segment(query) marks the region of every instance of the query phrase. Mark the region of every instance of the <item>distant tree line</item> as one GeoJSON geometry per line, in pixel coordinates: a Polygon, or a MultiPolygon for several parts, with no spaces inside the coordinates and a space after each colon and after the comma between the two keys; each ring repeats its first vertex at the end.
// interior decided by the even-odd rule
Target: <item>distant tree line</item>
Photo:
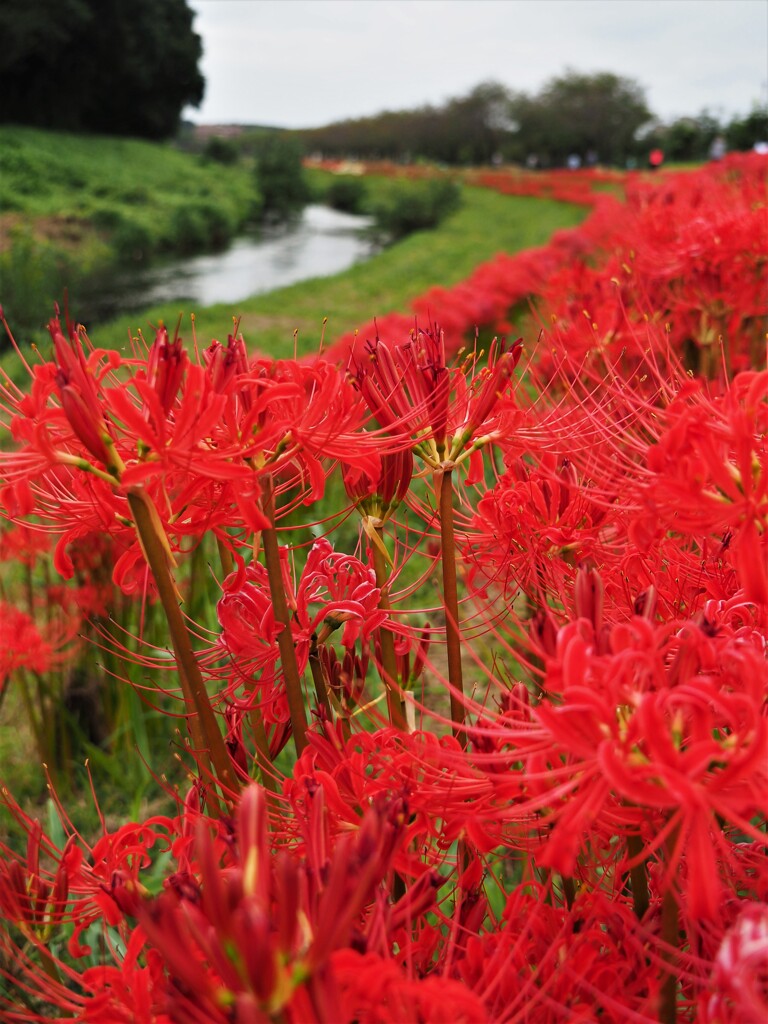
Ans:
{"type": "Polygon", "coordinates": [[[729,148],[746,149],[768,136],[766,113],[757,109],[747,116],[722,125],[706,112],[698,117],[682,118],[667,126],[658,121],[649,108],[643,87],[633,80],[605,72],[589,74],[570,71],[552,79],[534,96],[511,91],[497,82],[482,83],[462,97],[452,99],[441,106],[423,106],[410,110],[384,112],[375,116],[343,121],[298,133],[308,151],[328,158],[341,157],[411,161],[422,159],[453,165],[480,165],[496,161],[513,162],[537,167],[560,166],[575,156],[580,162],[624,165],[629,161],[643,159],[651,147],[661,146],[670,159],[691,160],[706,158],[714,138],[722,134],[729,148]]]}
{"type": "MultiPolygon", "coordinates": [[[[435,107],[430,105],[334,123],[320,128],[288,133],[307,152],[332,157],[410,161],[421,159],[451,165],[480,165],[500,161],[547,167],[573,160],[621,165],[644,156],[652,146],[662,148],[669,159],[690,160],[706,158],[715,138],[721,137],[728,148],[745,149],[768,137],[768,116],[761,109],[723,125],[707,112],[664,125],[653,116],[641,84],[608,72],[585,74],[571,70],[550,80],[533,96],[492,81],[479,84],[468,93],[435,107]]],[[[0,0],[0,117],[3,121],[63,130],[163,139],[176,135],[183,107],[201,103],[205,83],[199,68],[203,44],[193,28],[193,13],[185,0],[0,0]]],[[[257,135],[231,144],[211,143],[208,158],[233,163],[257,135]]],[[[262,176],[266,180],[286,153],[262,153],[262,176]]]]}
{"type": "Polygon", "coordinates": [[[4,121],[54,129],[164,139],[177,131],[182,108],[201,103],[205,83],[198,66],[202,53],[201,39],[193,30],[193,13],[184,0],[2,0],[0,7],[0,117],[4,121]]]}
{"type": "Polygon", "coordinates": [[[768,109],[755,107],[749,114],[723,122],[706,110],[695,116],[679,118],[669,123],[654,122],[642,138],[646,146],[659,146],[663,151],[667,159],[678,161],[695,161],[705,159],[716,151],[714,146],[718,138],[728,151],[745,151],[754,147],[756,143],[768,143],[768,109]]]}

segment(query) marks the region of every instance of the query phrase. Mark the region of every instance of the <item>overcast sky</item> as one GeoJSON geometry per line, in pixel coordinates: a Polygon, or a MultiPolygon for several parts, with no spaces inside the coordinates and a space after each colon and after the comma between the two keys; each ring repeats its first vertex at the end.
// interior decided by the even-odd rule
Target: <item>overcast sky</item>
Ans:
{"type": "Polygon", "coordinates": [[[545,81],[569,67],[582,72],[609,71],[635,79],[644,87],[651,109],[664,120],[706,109],[724,118],[748,113],[756,102],[765,103],[768,92],[768,0],[187,0],[195,13],[195,29],[203,39],[206,94],[201,108],[184,113],[198,123],[249,123],[291,127],[314,127],[337,120],[444,101],[465,94],[480,81],[495,80],[512,89],[535,94],[545,81]]]}

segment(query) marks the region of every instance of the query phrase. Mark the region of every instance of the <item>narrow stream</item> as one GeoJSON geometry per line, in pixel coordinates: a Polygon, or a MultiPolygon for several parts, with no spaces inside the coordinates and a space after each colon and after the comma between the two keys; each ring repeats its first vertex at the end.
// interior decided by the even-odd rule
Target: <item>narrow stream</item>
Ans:
{"type": "Polygon", "coordinates": [[[230,303],[314,277],[332,275],[370,257],[377,249],[365,232],[371,223],[370,219],[341,212],[319,205],[309,205],[298,221],[286,226],[266,227],[257,234],[239,237],[223,252],[175,260],[155,267],[121,276],[119,284],[123,309],[131,309],[184,299],[203,307],[222,302],[230,303]]]}

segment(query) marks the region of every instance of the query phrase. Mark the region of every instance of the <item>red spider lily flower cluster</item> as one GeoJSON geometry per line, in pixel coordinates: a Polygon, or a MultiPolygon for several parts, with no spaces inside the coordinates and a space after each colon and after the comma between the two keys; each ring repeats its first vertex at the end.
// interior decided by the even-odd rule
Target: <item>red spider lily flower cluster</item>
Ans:
{"type": "MultiPolygon", "coordinates": [[[[293,613],[290,627],[299,671],[305,671],[313,644],[322,643],[341,628],[340,641],[346,652],[354,654],[358,640],[365,642],[387,622],[387,614],[379,609],[380,591],[375,582],[374,573],[353,556],[333,551],[327,539],[321,539],[312,546],[295,593],[289,579],[287,590],[293,613]]],[[[280,685],[278,635],[283,626],[276,621],[264,567],[257,561],[223,582],[224,593],[218,605],[218,617],[222,628],[219,642],[231,655],[230,677],[232,691],[245,687],[245,696],[237,702],[252,703],[254,687],[266,721],[272,723],[287,720],[288,714],[284,691],[280,685]]]]}
{"type": "MultiPolygon", "coordinates": [[[[325,476],[322,460],[341,456],[364,471],[378,472],[378,456],[373,445],[361,444],[355,432],[362,418],[361,402],[329,363],[246,363],[242,338],[230,337],[226,350],[215,341],[200,364],[190,361],[177,337],[172,343],[162,327],[144,359],[124,359],[114,352],[95,350],[85,357],[86,337],[72,326],[66,339],[57,318],[50,323],[56,361],[35,367],[32,392],[26,397],[8,380],[0,393],[12,438],[24,445],[23,452],[3,455],[5,505],[12,514],[34,514],[49,531],[60,534],[56,565],[65,576],[73,571],[65,549],[77,538],[95,530],[123,540],[131,535],[126,497],[132,490],[146,493],[168,539],[169,553],[188,547],[203,531],[211,531],[227,544],[230,531],[261,529],[267,524],[260,507],[260,477],[265,471],[282,474],[282,487],[302,486],[302,499],[315,500],[322,496],[325,476]]],[[[116,581],[127,586],[142,552],[135,540],[119,564],[116,581]]]]}
{"type": "MultiPolygon", "coordinates": [[[[538,318],[546,330],[554,323],[561,329],[562,342],[537,353],[543,374],[550,376],[565,350],[575,365],[595,350],[622,359],[631,332],[649,318],[665,326],[672,349],[704,376],[720,376],[724,357],[731,371],[762,365],[765,357],[766,310],[764,286],[768,232],[765,216],[765,157],[757,154],[732,154],[722,163],[691,173],[665,174],[650,181],[640,174],[622,177],[625,200],[604,191],[579,190],[568,200],[594,207],[582,226],[556,233],[548,245],[513,255],[501,253],[475,269],[469,278],[449,288],[437,286],[414,300],[411,314],[392,313],[339,340],[335,351],[341,355],[378,331],[383,336],[404,336],[411,329],[414,317],[426,323],[437,309],[446,335],[458,349],[481,327],[504,336],[510,332],[509,313],[516,305],[534,300],[538,318]]],[[[514,194],[553,195],[549,179],[574,184],[568,173],[522,175],[511,170],[483,176],[483,185],[514,194]]],[[[576,172],[592,187],[601,180],[595,171],[576,172]]]]}
{"type": "Polygon", "coordinates": [[[499,398],[506,393],[522,351],[520,338],[508,352],[503,344],[493,345],[487,366],[478,366],[479,358],[470,358],[467,366],[449,367],[446,363],[445,333],[436,326],[430,329],[413,331],[410,340],[392,349],[380,340],[368,345],[362,361],[352,361],[353,378],[371,413],[382,428],[395,438],[410,435],[414,451],[431,467],[437,469],[446,461],[452,463],[461,461],[495,438],[511,430],[510,411],[503,419],[499,413],[499,398]],[[474,372],[467,379],[467,368],[474,372]]]}
{"type": "MultiPolygon", "coordinates": [[[[172,793],[176,812],[102,826],[97,837],[82,837],[59,804],[63,833],[56,841],[3,789],[3,802],[27,842],[0,849],[0,1012],[13,1024],[44,1019],[153,1024],[280,1021],[639,1022],[734,1024],[766,1017],[768,718],[768,372],[764,366],[765,161],[737,156],[694,174],[622,179],[627,200],[590,194],[590,218],[539,251],[496,258],[464,284],[420,299],[444,310],[443,331],[388,317],[335,362],[251,359],[235,335],[193,358],[161,328],[149,349],[128,358],[89,349],[83,333],[51,324],[56,361],[36,367],[28,395],[6,380],[1,401],[17,450],[0,453],[5,552],[34,570],[41,534],[57,536],[56,565],[82,586],[99,586],[78,623],[116,613],[103,573],[108,560],[123,591],[159,595],[174,637],[174,674],[199,679],[226,763],[215,757],[199,705],[184,698],[191,742],[179,755],[193,780],[172,793]],[[545,329],[519,381],[520,343],[452,359],[474,326],[503,325],[522,296],[532,296],[545,329]],[[173,617],[187,553],[205,548],[208,536],[217,543],[207,596],[218,617],[212,629],[173,617]],[[133,531],[137,494],[148,516],[146,533],[133,531]],[[346,491],[351,508],[319,506],[346,491]]],[[[169,656],[147,641],[129,655],[148,673],[169,676],[169,656]]],[[[35,601],[10,621],[15,633],[46,635],[35,601]]],[[[19,678],[46,665],[18,642],[8,647],[19,678]]],[[[481,182],[504,191],[527,188],[528,180],[500,171],[481,182]]],[[[588,172],[568,179],[583,201],[598,179],[588,172]]],[[[100,644],[117,654],[117,633],[93,622],[100,644]]],[[[555,195],[559,179],[540,176],[538,188],[555,195]]]]}
{"type": "Polygon", "coordinates": [[[8,678],[21,667],[41,673],[50,668],[53,655],[51,645],[42,638],[34,621],[28,614],[4,602],[0,602],[0,693],[5,688],[8,678]]]}

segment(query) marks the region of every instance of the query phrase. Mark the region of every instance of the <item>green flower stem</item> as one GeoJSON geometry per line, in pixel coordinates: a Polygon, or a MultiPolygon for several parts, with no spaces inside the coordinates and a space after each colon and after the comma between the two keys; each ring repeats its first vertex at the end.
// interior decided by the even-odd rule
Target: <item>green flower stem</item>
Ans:
{"type": "Polygon", "coordinates": [[[450,704],[454,735],[465,748],[468,740],[464,729],[465,709],[463,699],[464,691],[461,658],[461,644],[458,623],[459,619],[453,505],[452,464],[443,464],[439,501],[443,584],[443,600],[446,622],[446,637],[449,681],[451,685],[450,704]]]}
{"type": "MultiPolygon", "coordinates": [[[[51,759],[51,752],[46,743],[42,728],[36,714],[25,672],[21,670],[18,675],[19,689],[36,745],[39,759],[41,764],[47,764],[51,759]]],[[[45,709],[38,704],[38,708],[44,716],[45,709]]],[[[56,765],[49,765],[52,770],[56,765]]]]}
{"type": "Polygon", "coordinates": [[[271,595],[276,621],[283,626],[278,636],[279,647],[295,747],[299,757],[307,745],[306,733],[307,723],[301,681],[299,676],[292,636],[290,614],[285,594],[279,555],[279,549],[275,527],[274,489],[271,474],[265,474],[262,479],[263,491],[263,510],[271,525],[270,529],[265,529],[262,534],[265,564],[267,570],[271,595]]]}
{"type": "MultiPolygon", "coordinates": [[[[403,704],[397,689],[397,665],[393,633],[383,626],[379,631],[388,709],[390,724],[394,727],[403,731],[408,731],[403,704]]],[[[383,527],[376,526],[375,531],[380,542],[371,545],[372,549],[376,582],[380,590],[379,608],[388,614],[391,608],[389,597],[388,574],[383,545],[383,527]]]]}
{"type": "Polygon", "coordinates": [[[189,726],[195,750],[199,755],[209,757],[215,777],[227,802],[231,803],[232,796],[240,787],[232,769],[230,759],[203,681],[199,665],[193,652],[189,635],[179,604],[175,584],[171,574],[165,538],[158,536],[156,523],[150,509],[147,496],[140,492],[132,491],[127,496],[136,529],[149,565],[154,576],[168,625],[188,715],[189,726]]]}

